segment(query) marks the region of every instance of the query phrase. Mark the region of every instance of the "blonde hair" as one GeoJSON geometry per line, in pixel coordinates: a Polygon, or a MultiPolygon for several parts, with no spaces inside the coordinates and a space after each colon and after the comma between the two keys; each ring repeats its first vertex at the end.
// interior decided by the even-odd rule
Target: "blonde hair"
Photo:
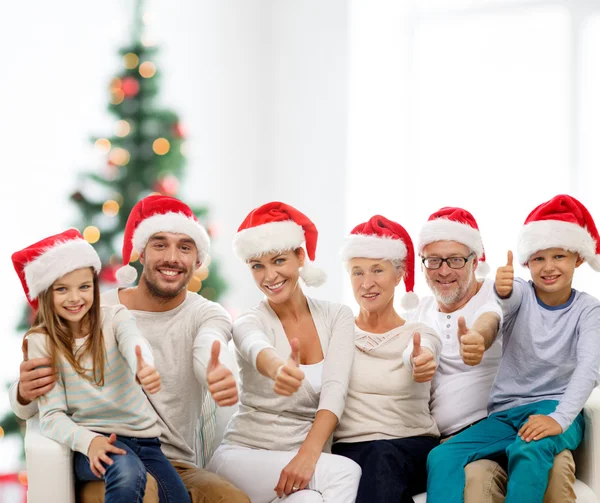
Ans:
{"type": "Polygon", "coordinates": [[[38,296],[38,310],[33,324],[24,337],[24,341],[30,333],[42,333],[47,336],[48,346],[53,367],[57,369],[58,359],[62,355],[78,374],[87,380],[100,386],[104,386],[105,347],[101,324],[100,295],[98,276],[94,271],[93,284],[93,290],[94,298],[91,308],[82,320],[82,324],[89,328],[89,336],[81,349],[77,351],[77,356],[73,351],[73,345],[74,337],[68,325],[54,310],[53,294],[51,286],[38,296]],[[80,361],[86,354],[90,354],[93,362],[92,369],[85,369],[80,361]],[[88,370],[92,370],[92,377],[87,374],[88,370]]]}

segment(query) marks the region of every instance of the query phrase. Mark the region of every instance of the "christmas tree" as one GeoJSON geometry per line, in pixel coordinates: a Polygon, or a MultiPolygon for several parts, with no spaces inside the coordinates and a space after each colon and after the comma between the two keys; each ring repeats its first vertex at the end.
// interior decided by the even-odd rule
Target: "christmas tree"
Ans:
{"type": "MultiPolygon", "coordinates": [[[[134,19],[132,42],[120,50],[121,68],[109,84],[109,113],[116,118],[112,136],[92,137],[93,146],[105,155],[105,165],[101,173],[93,171],[80,174],[79,189],[70,196],[80,213],[74,226],[81,230],[85,239],[94,246],[104,264],[100,276],[102,288],[116,287],[115,271],[121,266],[120,253],[125,225],[132,207],[142,198],[153,193],[177,197],[185,165],[185,131],[176,113],[160,107],[157,103],[160,71],[157,59],[157,48],[144,41],[142,1],[138,0],[134,19]]],[[[219,274],[218,265],[209,258],[195,274],[188,288],[211,300],[217,300],[225,288],[225,282],[219,274]]],[[[6,434],[20,431],[19,423],[11,412],[0,421],[0,426],[6,434]]],[[[18,329],[23,333],[31,324],[34,313],[27,307],[18,329]]],[[[204,419],[214,419],[214,402],[207,400],[207,407],[203,414],[204,419]]],[[[206,207],[192,207],[195,214],[206,224],[206,207]]],[[[201,432],[204,439],[209,440],[214,424],[206,423],[201,432]]],[[[142,267],[136,255],[130,264],[138,269],[138,278],[142,267]]],[[[209,453],[207,444],[204,455],[209,453]]],[[[207,226],[210,235],[211,228],[207,226]]]]}

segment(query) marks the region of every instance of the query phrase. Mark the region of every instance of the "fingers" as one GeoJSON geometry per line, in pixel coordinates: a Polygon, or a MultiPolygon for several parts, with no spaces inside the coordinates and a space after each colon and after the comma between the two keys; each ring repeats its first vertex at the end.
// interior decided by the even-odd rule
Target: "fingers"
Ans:
{"type": "Polygon", "coordinates": [[[153,394],[159,391],[161,386],[160,374],[155,368],[148,365],[146,365],[138,374],[137,376],[142,386],[147,393],[153,394]]]}
{"type": "Polygon", "coordinates": [[[458,331],[459,341],[461,337],[461,336],[466,335],[468,331],[468,330],[464,316],[460,316],[457,321],[458,321],[458,331]]]}
{"type": "Polygon", "coordinates": [[[297,365],[295,366],[299,366],[300,362],[300,341],[296,338],[294,338],[289,341],[290,342],[291,352],[290,359],[297,365]]]}
{"type": "Polygon", "coordinates": [[[28,339],[26,338],[24,338],[22,345],[23,360],[24,362],[28,361],[28,339]]]}
{"type": "Polygon", "coordinates": [[[209,372],[215,369],[219,364],[219,360],[220,348],[221,346],[219,341],[214,341],[211,347],[211,355],[208,366],[208,370],[209,372]]]}
{"type": "Polygon", "coordinates": [[[413,381],[420,383],[430,381],[435,373],[437,367],[432,353],[428,349],[415,358],[413,362],[413,381]]]}
{"type": "Polygon", "coordinates": [[[46,358],[40,358],[21,363],[19,382],[19,393],[22,398],[31,401],[43,395],[52,389],[56,380],[56,374],[54,368],[52,368],[50,359],[46,358]],[[47,365],[42,367],[35,368],[41,365],[47,365]]]}
{"type": "Polygon", "coordinates": [[[281,498],[282,498],[284,494],[284,489],[287,483],[287,478],[288,480],[287,473],[283,470],[282,470],[277,486],[275,487],[275,491],[280,499],[281,498]]]}
{"type": "Polygon", "coordinates": [[[507,266],[513,266],[513,254],[511,250],[508,250],[507,255],[507,266]]]}
{"type": "Polygon", "coordinates": [[[114,444],[116,442],[117,438],[116,434],[112,432],[108,439],[108,441],[110,444],[114,444]]]}
{"type": "Polygon", "coordinates": [[[523,437],[526,433],[530,431],[530,429],[535,423],[535,419],[539,416],[537,415],[530,415],[528,419],[521,427],[518,432],[518,436],[523,437]]]}
{"type": "Polygon", "coordinates": [[[20,366],[20,372],[36,372],[38,371],[43,374],[45,371],[46,375],[54,373],[54,369],[52,367],[52,360],[49,358],[35,358],[35,359],[23,361],[20,366]]]}
{"type": "Polygon", "coordinates": [[[413,336],[413,349],[412,356],[413,360],[418,356],[421,354],[421,337],[419,332],[416,332],[413,336]]]}

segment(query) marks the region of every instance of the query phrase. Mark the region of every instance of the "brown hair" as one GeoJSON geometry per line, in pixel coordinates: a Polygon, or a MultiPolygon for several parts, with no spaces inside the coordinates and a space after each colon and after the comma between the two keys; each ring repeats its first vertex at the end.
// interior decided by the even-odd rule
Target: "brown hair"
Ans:
{"type": "Polygon", "coordinates": [[[52,287],[47,289],[38,296],[38,309],[34,323],[25,335],[24,340],[30,333],[42,333],[47,336],[48,346],[53,367],[57,370],[58,357],[62,355],[79,375],[91,382],[95,382],[99,387],[104,385],[105,348],[101,322],[100,293],[98,275],[94,271],[93,284],[94,299],[91,308],[82,320],[82,324],[89,328],[89,336],[82,348],[75,355],[73,351],[73,345],[74,337],[68,325],[54,310],[52,287]],[[91,356],[93,364],[91,378],[86,372],[90,370],[83,367],[81,360],[88,352],[91,356]]]}

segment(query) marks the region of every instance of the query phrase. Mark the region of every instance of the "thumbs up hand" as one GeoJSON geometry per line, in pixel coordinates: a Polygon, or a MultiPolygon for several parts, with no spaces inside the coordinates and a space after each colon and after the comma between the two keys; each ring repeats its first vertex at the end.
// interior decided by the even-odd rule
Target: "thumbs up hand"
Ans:
{"type": "Polygon", "coordinates": [[[500,297],[503,298],[509,297],[512,291],[514,278],[513,257],[512,251],[509,250],[507,254],[507,264],[498,268],[496,273],[495,286],[497,292],[500,297]]]}
{"type": "Polygon", "coordinates": [[[160,375],[156,368],[150,365],[143,359],[140,345],[136,345],[135,351],[137,362],[136,376],[145,391],[150,394],[153,394],[159,391],[161,386],[160,375]]]}
{"type": "Polygon", "coordinates": [[[231,406],[238,402],[238,391],[235,379],[231,371],[219,361],[219,356],[221,345],[219,341],[214,341],[211,350],[211,355],[207,370],[207,377],[208,389],[218,406],[231,406]]]}
{"type": "Polygon", "coordinates": [[[437,367],[433,353],[427,348],[421,347],[421,337],[419,332],[416,332],[413,337],[413,350],[411,354],[411,360],[413,368],[413,379],[415,382],[422,383],[431,381],[437,367]]]}
{"type": "Polygon", "coordinates": [[[458,329],[457,333],[460,344],[460,353],[463,361],[466,365],[473,366],[478,365],[482,360],[485,350],[485,339],[480,333],[467,327],[465,319],[462,316],[458,318],[458,329]]]}
{"type": "Polygon", "coordinates": [[[305,376],[303,371],[299,367],[300,361],[300,357],[299,353],[300,349],[300,344],[299,339],[295,338],[290,341],[290,345],[292,350],[290,356],[286,362],[278,368],[275,376],[274,391],[278,394],[284,396],[290,396],[296,392],[300,387],[305,376]]]}

